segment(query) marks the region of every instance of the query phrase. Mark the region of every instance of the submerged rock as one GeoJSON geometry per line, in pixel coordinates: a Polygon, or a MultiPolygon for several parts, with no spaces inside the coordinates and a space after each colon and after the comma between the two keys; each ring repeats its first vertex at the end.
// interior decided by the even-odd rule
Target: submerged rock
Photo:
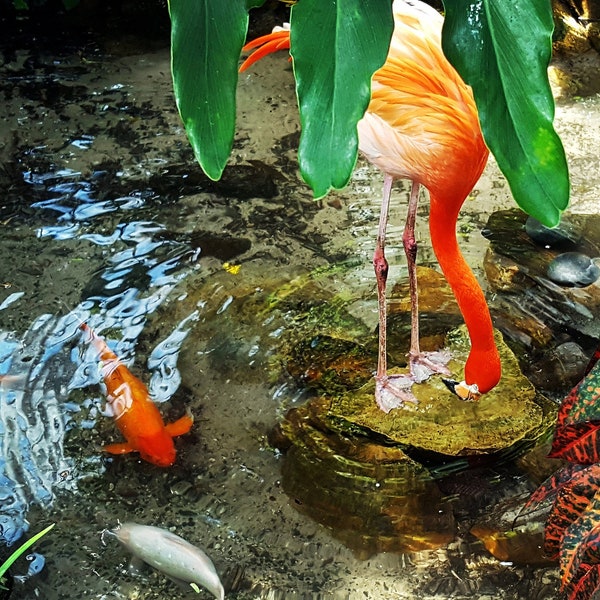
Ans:
{"type": "Polygon", "coordinates": [[[575,247],[582,237],[578,227],[568,221],[561,222],[557,227],[551,228],[547,227],[531,216],[525,221],[525,230],[527,234],[535,243],[548,248],[564,248],[575,247]]]}
{"type": "Polygon", "coordinates": [[[372,374],[376,368],[376,357],[373,352],[355,342],[327,335],[318,335],[312,338],[301,340],[290,349],[286,364],[287,371],[296,381],[310,389],[325,390],[329,393],[342,392],[346,390],[359,388],[372,378],[372,374]]]}
{"type": "Polygon", "coordinates": [[[525,374],[545,391],[560,396],[571,388],[571,374],[562,380],[553,365],[552,351],[556,345],[576,339],[585,354],[591,355],[600,338],[600,322],[597,318],[600,308],[600,285],[591,281],[597,267],[589,257],[600,256],[600,215],[571,215],[560,225],[572,233],[558,245],[550,240],[537,238],[537,242],[528,235],[527,216],[517,209],[496,212],[491,216],[483,233],[490,242],[490,247],[485,256],[484,267],[490,287],[494,293],[490,298],[490,310],[495,324],[519,351],[521,366],[525,374]],[[573,253],[584,257],[580,262],[584,268],[572,268],[573,253]],[[572,266],[568,268],[570,281],[564,275],[562,252],[572,266]]]}
{"type": "Polygon", "coordinates": [[[522,565],[550,565],[556,563],[544,553],[544,528],[546,515],[544,511],[523,512],[523,505],[529,495],[521,495],[504,500],[490,507],[486,513],[470,528],[470,533],[482,542],[488,552],[497,559],[504,562],[522,565]]]}
{"type": "Polygon", "coordinates": [[[411,552],[436,548],[447,544],[455,536],[455,523],[451,508],[425,468],[408,457],[400,448],[383,445],[363,436],[342,435],[326,429],[323,419],[329,403],[323,399],[317,399],[300,408],[290,410],[270,441],[286,451],[282,469],[282,485],[296,509],[329,528],[332,534],[353,550],[358,557],[365,558],[379,552],[411,552]]]}
{"type": "MultiPolygon", "coordinates": [[[[357,392],[330,398],[324,411],[323,420],[333,430],[343,433],[360,431],[366,436],[375,436],[384,443],[401,444],[423,451],[452,456],[483,454],[501,451],[526,438],[536,438],[547,425],[545,416],[552,405],[541,396],[521,373],[516,358],[497,332],[496,339],[503,366],[503,375],[499,385],[476,402],[464,402],[448,390],[440,377],[432,377],[422,384],[414,385],[412,390],[419,402],[418,406],[395,410],[387,414],[383,413],[374,402],[374,384],[372,380],[357,392]]],[[[453,357],[448,366],[458,380],[463,379],[461,370],[469,351],[466,327],[462,326],[448,335],[446,349],[450,351],[453,357]]]]}
{"type": "Polygon", "coordinates": [[[577,343],[569,341],[551,348],[540,356],[545,368],[539,370],[531,374],[530,379],[534,385],[543,389],[559,389],[565,387],[572,387],[578,383],[582,378],[591,357],[577,343]]]}
{"type": "Polygon", "coordinates": [[[506,531],[502,531],[482,526],[475,526],[469,531],[482,542],[487,550],[496,558],[501,561],[517,564],[538,565],[549,565],[555,562],[544,555],[543,549],[544,541],[544,529],[542,523],[536,529],[532,530],[519,529],[506,531]]]}

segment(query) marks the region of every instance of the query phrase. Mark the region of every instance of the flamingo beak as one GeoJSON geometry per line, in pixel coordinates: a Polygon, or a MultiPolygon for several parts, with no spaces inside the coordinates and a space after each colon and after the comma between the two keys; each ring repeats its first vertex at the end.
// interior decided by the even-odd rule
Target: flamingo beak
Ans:
{"type": "Polygon", "coordinates": [[[465,381],[459,382],[453,381],[455,380],[442,379],[447,388],[454,394],[464,401],[478,401],[481,395],[479,391],[477,384],[468,385],[465,381]]]}

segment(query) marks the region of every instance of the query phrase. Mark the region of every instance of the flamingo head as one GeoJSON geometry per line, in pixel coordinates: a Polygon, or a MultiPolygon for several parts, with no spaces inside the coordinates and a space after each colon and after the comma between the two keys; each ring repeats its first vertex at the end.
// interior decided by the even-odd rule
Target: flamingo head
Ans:
{"type": "Polygon", "coordinates": [[[447,388],[461,399],[465,401],[478,401],[482,393],[477,384],[467,384],[466,381],[459,382],[447,379],[442,379],[447,388]]]}

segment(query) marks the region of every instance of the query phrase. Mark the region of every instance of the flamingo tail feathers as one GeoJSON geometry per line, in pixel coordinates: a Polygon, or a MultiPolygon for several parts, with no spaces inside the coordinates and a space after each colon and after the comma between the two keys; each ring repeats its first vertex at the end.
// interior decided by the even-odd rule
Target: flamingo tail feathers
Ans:
{"type": "Polygon", "coordinates": [[[242,48],[243,52],[254,50],[246,59],[239,68],[239,72],[243,72],[252,65],[268,55],[277,51],[290,48],[289,31],[288,30],[278,31],[262,36],[251,41],[242,48]]]}

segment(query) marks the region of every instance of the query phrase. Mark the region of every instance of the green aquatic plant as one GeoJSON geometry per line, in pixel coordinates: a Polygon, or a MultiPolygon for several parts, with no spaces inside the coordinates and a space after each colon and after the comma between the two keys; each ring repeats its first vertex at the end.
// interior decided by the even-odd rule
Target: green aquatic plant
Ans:
{"type": "Polygon", "coordinates": [[[0,565],[0,589],[4,590],[8,589],[5,584],[5,575],[8,570],[18,558],[22,555],[35,543],[55,526],[55,522],[35,535],[20,546],[0,565]]]}

